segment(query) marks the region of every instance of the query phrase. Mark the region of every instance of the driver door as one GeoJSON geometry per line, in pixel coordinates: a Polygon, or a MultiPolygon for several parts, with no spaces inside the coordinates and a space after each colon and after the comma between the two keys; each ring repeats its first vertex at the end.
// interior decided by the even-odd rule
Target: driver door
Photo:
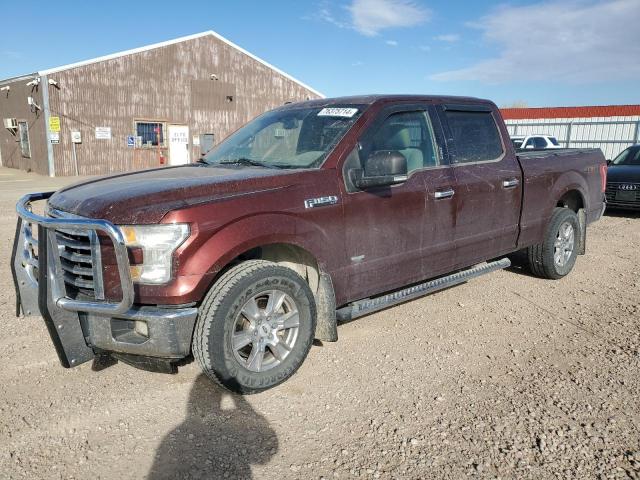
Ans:
{"type": "MultiPolygon", "coordinates": [[[[358,299],[392,290],[423,279],[430,268],[424,258],[425,248],[424,242],[427,205],[431,203],[428,191],[444,189],[453,182],[448,169],[440,169],[440,161],[429,114],[426,106],[410,105],[383,110],[375,121],[364,133],[345,164],[345,177],[350,166],[361,167],[369,156],[376,151],[398,151],[407,159],[408,178],[404,183],[361,190],[347,188],[347,192],[344,196],[344,206],[350,299],[358,299]]],[[[452,203],[445,200],[436,207],[450,209],[452,203]]],[[[431,231],[429,240],[434,241],[431,236],[443,230],[437,227],[431,231]]]]}

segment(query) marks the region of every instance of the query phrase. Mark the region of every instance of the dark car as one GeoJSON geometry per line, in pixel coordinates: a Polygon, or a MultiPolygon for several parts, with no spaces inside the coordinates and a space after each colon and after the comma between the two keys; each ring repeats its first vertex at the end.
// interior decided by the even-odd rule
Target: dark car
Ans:
{"type": "Polygon", "coordinates": [[[606,198],[608,206],[615,208],[640,210],[640,144],[629,147],[622,152],[613,160],[609,163],[607,179],[606,198]]]}

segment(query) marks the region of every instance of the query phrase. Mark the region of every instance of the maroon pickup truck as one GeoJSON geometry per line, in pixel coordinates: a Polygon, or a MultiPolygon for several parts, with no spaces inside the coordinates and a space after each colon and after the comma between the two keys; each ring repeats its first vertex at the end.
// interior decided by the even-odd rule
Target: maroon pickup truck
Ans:
{"type": "Polygon", "coordinates": [[[43,316],[62,364],[69,368],[93,359],[99,366],[117,360],[150,370],[172,372],[194,356],[208,376],[235,392],[254,393],[275,386],[292,375],[305,359],[313,340],[336,341],[338,323],[510,266],[507,255],[523,249],[533,274],[556,280],[568,274],[585,248],[587,225],[599,219],[605,209],[606,163],[601,151],[569,149],[515,154],[497,107],[492,102],[473,98],[422,96],[366,96],[319,100],[290,104],[266,113],[242,127],[195,164],[97,178],[53,192],[27,195],[17,203],[18,221],[12,264],[18,300],[17,314],[43,316]],[[33,212],[32,203],[46,199],[42,216],[33,212]]]}

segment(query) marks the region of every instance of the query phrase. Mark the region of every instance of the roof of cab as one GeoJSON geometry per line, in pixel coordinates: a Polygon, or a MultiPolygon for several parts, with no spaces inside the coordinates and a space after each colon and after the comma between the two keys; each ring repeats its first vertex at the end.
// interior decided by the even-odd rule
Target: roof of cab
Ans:
{"type": "Polygon", "coordinates": [[[425,95],[397,94],[370,94],[372,95],[349,96],[329,98],[325,98],[287,104],[283,107],[289,107],[293,106],[298,107],[304,106],[309,107],[320,107],[336,105],[371,105],[375,103],[400,102],[409,102],[413,101],[418,102],[441,103],[460,103],[483,104],[495,105],[489,100],[471,97],[455,96],[425,95]]]}

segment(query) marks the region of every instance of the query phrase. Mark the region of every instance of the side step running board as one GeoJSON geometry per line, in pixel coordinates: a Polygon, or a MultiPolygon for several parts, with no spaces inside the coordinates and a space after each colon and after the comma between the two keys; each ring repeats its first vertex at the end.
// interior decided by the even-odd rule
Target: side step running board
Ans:
{"type": "Polygon", "coordinates": [[[507,268],[511,265],[511,261],[507,257],[496,261],[484,263],[469,269],[422,283],[374,298],[359,300],[337,310],[337,319],[341,322],[345,322],[389,307],[404,302],[447,288],[463,283],[479,276],[499,270],[507,268]]]}

